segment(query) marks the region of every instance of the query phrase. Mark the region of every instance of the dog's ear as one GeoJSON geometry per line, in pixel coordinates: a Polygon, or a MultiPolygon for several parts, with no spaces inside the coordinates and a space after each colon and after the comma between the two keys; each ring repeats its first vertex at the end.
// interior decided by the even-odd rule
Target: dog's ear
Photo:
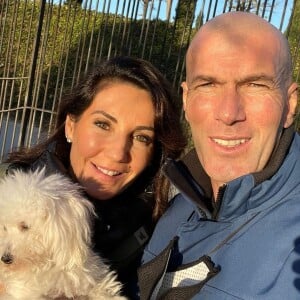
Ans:
{"type": "Polygon", "coordinates": [[[55,262],[67,268],[72,268],[76,265],[83,265],[90,247],[91,239],[91,219],[94,214],[93,205],[82,196],[78,186],[71,182],[66,178],[61,175],[55,174],[47,177],[47,185],[49,194],[46,200],[47,206],[45,211],[46,215],[43,236],[44,243],[50,252],[50,255],[55,262]],[[50,190],[53,189],[52,193],[50,190]]]}

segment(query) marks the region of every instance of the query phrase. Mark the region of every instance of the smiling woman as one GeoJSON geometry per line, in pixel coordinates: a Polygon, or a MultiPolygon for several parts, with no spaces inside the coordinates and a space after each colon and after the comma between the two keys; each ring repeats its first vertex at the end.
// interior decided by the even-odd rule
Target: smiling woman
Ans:
{"type": "Polygon", "coordinates": [[[106,200],[111,198],[118,194],[122,191],[150,164],[153,153],[154,131],[154,107],[151,98],[151,94],[147,91],[130,83],[116,82],[106,84],[98,93],[91,104],[79,119],[68,115],[66,121],[66,135],[72,142],[70,157],[72,168],[75,176],[84,187],[89,195],[101,200],[106,200]]]}
{"type": "Polygon", "coordinates": [[[111,263],[113,269],[117,271],[119,280],[124,284],[124,294],[131,299],[137,298],[131,283],[135,282],[136,272],[144,246],[151,235],[156,221],[166,208],[168,201],[168,184],[161,176],[160,169],[166,157],[177,158],[183,150],[186,142],[180,124],[180,113],[175,104],[176,100],[168,83],[158,70],[144,60],[125,57],[119,57],[102,62],[83,78],[77,87],[63,98],[59,108],[56,127],[52,135],[44,142],[30,149],[21,149],[17,152],[11,153],[8,160],[10,164],[8,171],[17,168],[32,170],[45,166],[48,173],[60,172],[71,178],[82,186],[88,199],[94,204],[98,218],[94,219],[93,238],[94,248],[111,263]]]}

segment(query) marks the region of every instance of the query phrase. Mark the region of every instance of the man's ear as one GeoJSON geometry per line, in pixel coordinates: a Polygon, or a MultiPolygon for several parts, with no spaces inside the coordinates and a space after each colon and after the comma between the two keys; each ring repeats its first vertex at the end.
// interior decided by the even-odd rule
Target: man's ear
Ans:
{"type": "Polygon", "coordinates": [[[287,107],[286,118],[284,124],[284,128],[288,128],[294,121],[294,118],[296,111],[298,100],[298,87],[296,83],[292,83],[288,90],[288,100],[287,107]]]}
{"type": "Polygon", "coordinates": [[[183,109],[185,112],[186,108],[186,104],[188,91],[187,83],[186,82],[182,82],[181,86],[183,91],[182,95],[183,103],[183,109]]]}
{"type": "Polygon", "coordinates": [[[68,114],[65,121],[65,136],[72,141],[73,139],[74,125],[75,127],[75,121],[74,117],[68,114]]]}

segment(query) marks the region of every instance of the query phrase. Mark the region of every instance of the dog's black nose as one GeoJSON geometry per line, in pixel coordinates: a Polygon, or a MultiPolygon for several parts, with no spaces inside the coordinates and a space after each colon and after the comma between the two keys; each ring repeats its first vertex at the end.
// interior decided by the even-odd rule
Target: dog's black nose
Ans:
{"type": "Polygon", "coordinates": [[[1,261],[6,264],[11,264],[13,261],[13,256],[10,254],[4,254],[3,256],[2,254],[1,261]]]}

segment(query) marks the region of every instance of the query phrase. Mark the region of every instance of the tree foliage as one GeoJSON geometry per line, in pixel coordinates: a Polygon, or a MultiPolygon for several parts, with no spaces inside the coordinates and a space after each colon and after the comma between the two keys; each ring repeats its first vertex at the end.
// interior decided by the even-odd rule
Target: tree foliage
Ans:
{"type": "MultiPolygon", "coordinates": [[[[72,86],[78,79],[77,75],[93,64],[97,59],[110,55],[129,55],[146,58],[156,65],[179,90],[179,85],[184,76],[184,58],[186,49],[197,28],[203,24],[203,13],[194,21],[197,0],[178,0],[174,18],[170,23],[169,20],[132,19],[124,20],[124,16],[94,11],[87,12],[81,5],[83,0],[66,0],[63,6],[46,4],[46,14],[52,17],[45,21],[44,28],[47,24],[47,31],[43,32],[40,48],[41,57],[38,63],[39,74],[37,78],[39,86],[37,105],[50,110],[54,109],[53,104],[58,96],[57,91],[58,86],[72,86]],[[41,102],[45,97],[54,101],[41,102]],[[196,27],[191,25],[196,23],[196,27]],[[47,92],[47,96],[42,95],[47,92]]],[[[0,78],[25,78],[30,71],[33,50],[39,14],[39,8],[34,1],[19,1],[19,10],[23,13],[15,14],[16,1],[6,1],[4,6],[0,4],[2,16],[2,37],[0,48],[0,78]]],[[[300,83],[300,77],[299,73],[300,65],[299,33],[300,23],[300,0],[295,0],[294,12],[287,33],[295,62],[294,77],[300,83]]],[[[13,107],[21,104],[17,91],[27,89],[24,81],[6,81],[7,90],[11,90],[13,104],[8,101],[2,102],[13,107]]],[[[256,10],[255,1],[230,1],[236,10],[256,10]]],[[[141,0],[146,4],[147,0],[141,0]]]]}
{"type": "Polygon", "coordinates": [[[64,3],[64,5],[68,5],[72,6],[81,5],[83,1],[84,0],[65,0],[64,3]]]}
{"type": "MultiPolygon", "coordinates": [[[[175,78],[174,71],[178,66],[178,60],[183,61],[184,51],[181,52],[180,48],[185,49],[189,39],[189,23],[192,16],[193,6],[189,6],[189,19],[185,19],[185,8],[184,4],[188,2],[182,0],[178,12],[177,22],[170,23],[162,20],[149,20],[137,19],[130,22],[124,22],[123,16],[118,15],[86,10],[80,6],[77,0],[68,0],[63,6],[46,4],[46,15],[52,16],[47,22],[47,31],[43,31],[39,48],[38,72],[36,76],[39,86],[37,107],[53,110],[53,103],[57,103],[57,87],[62,85],[66,88],[73,86],[79,78],[78,74],[93,65],[95,61],[110,55],[130,55],[144,58],[149,60],[161,70],[172,83],[180,78],[175,78]],[[180,38],[185,27],[186,31],[184,39],[180,38]],[[43,103],[45,97],[42,93],[47,93],[47,101],[43,103]]],[[[0,63],[9,66],[9,62],[16,62],[14,67],[0,68],[0,77],[21,78],[30,73],[30,69],[35,41],[39,15],[39,7],[34,2],[20,1],[19,8],[22,14],[15,15],[15,2],[11,0],[5,16],[6,23],[3,29],[3,41],[0,48],[0,63]],[[8,25],[14,23],[14,30],[8,25]]],[[[18,93],[21,88],[26,90],[26,85],[18,81],[11,82],[14,94],[12,103],[7,99],[2,102],[14,107],[24,105],[18,102],[18,93]]]]}
{"type": "MultiPolygon", "coordinates": [[[[294,79],[298,82],[299,87],[300,85],[300,0],[294,0],[294,5],[293,12],[286,34],[288,37],[289,42],[293,58],[294,58],[294,79]]],[[[298,111],[296,118],[296,125],[299,131],[300,131],[300,96],[299,94],[298,111]]]]}

